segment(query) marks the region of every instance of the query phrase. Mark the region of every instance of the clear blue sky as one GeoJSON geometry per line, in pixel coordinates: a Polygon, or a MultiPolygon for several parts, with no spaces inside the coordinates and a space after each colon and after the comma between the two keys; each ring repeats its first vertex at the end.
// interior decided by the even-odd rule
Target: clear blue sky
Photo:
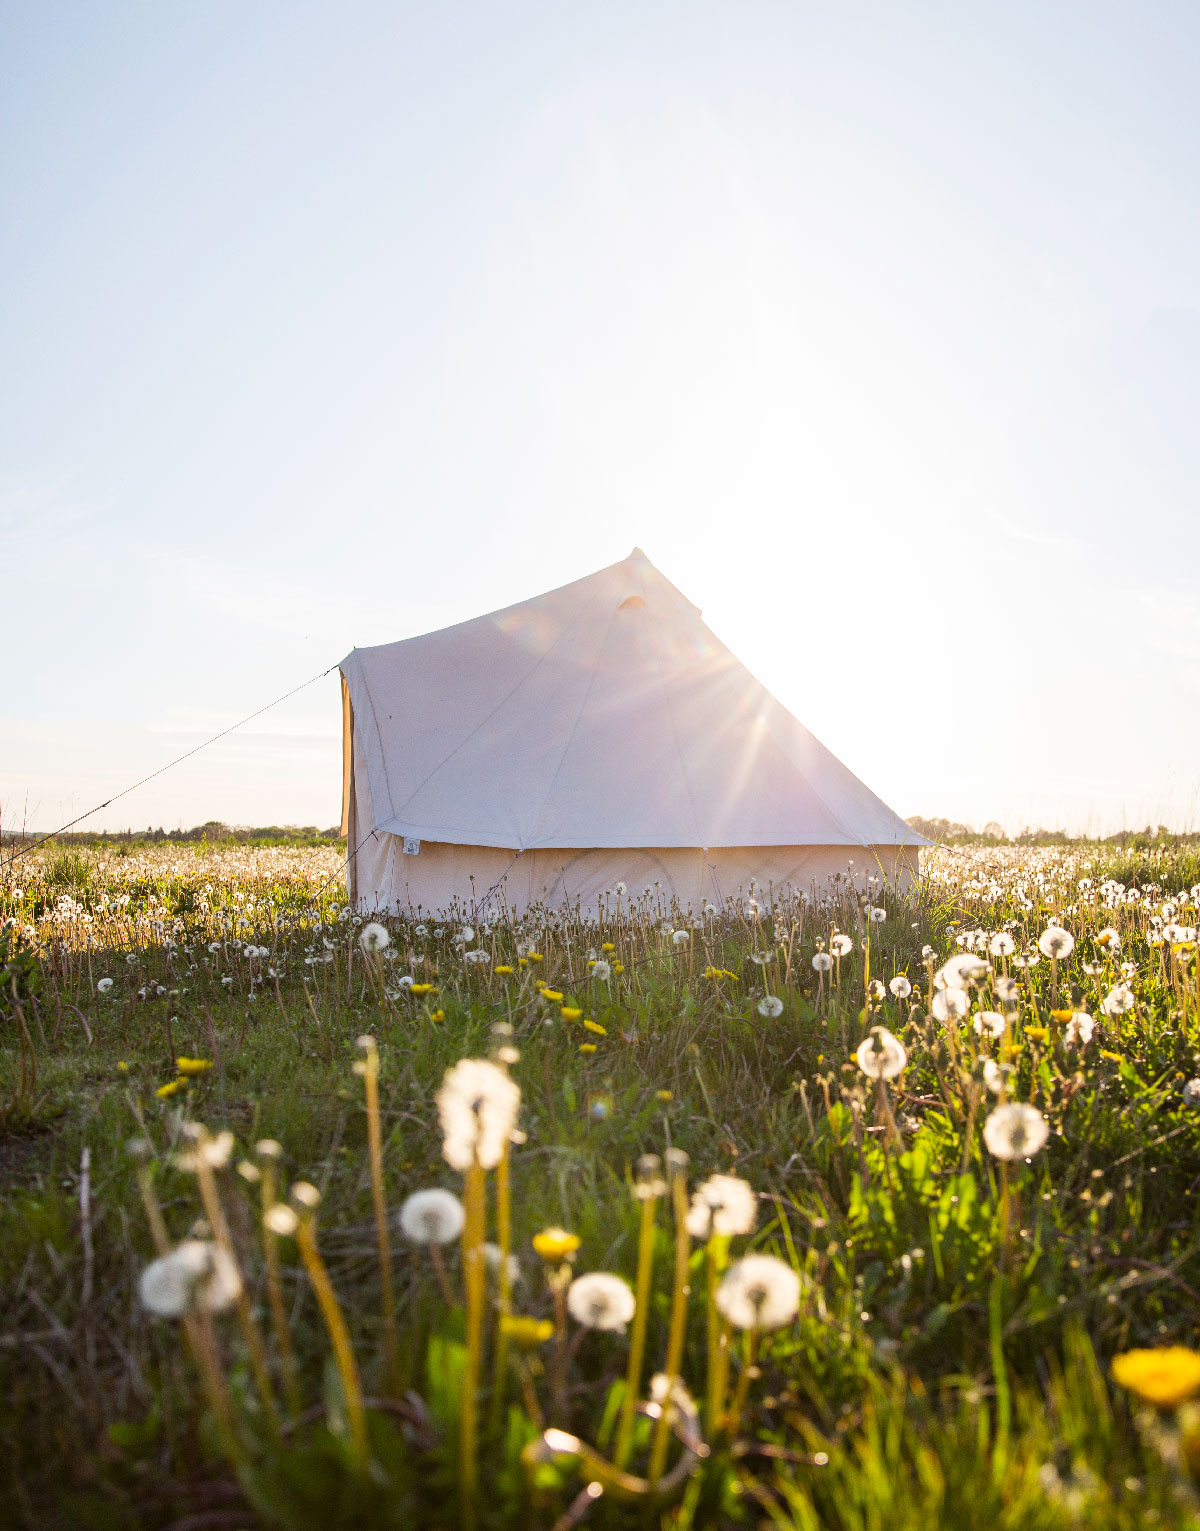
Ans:
{"type": "MultiPolygon", "coordinates": [[[[1200,176],[1199,9],[1181,4],[510,4],[52,4],[0,4],[0,555],[8,661],[0,709],[0,813],[48,829],[362,645],[422,632],[560,584],[642,547],[779,697],[899,812],[1087,826],[1197,821],[1200,802],[1200,176]]],[[[334,677],[89,823],[335,822],[341,786],[334,677]]]]}

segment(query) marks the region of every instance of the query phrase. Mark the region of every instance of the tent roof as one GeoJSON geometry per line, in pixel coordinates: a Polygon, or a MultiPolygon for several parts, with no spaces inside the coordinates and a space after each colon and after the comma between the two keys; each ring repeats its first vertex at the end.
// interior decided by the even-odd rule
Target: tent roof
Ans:
{"type": "Polygon", "coordinates": [[[919,845],[925,843],[791,716],[708,629],[694,606],[636,549],[627,559],[565,586],[500,611],[404,641],[355,650],[342,662],[378,830],[437,841],[508,848],[702,847],[784,845],[919,845]]]}

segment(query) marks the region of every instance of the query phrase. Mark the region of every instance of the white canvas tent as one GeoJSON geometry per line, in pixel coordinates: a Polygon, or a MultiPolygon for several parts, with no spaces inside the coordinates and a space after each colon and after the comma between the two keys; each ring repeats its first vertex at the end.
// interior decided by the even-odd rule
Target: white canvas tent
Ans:
{"type": "Polygon", "coordinates": [[[699,611],[636,549],[626,560],[531,600],[427,635],[352,652],[342,663],[344,742],[343,832],[347,835],[349,892],[358,908],[449,909],[456,902],[476,912],[580,903],[586,914],[620,880],[635,894],[654,884],[685,907],[724,902],[755,879],[760,889],[806,891],[837,873],[908,881],[922,840],[788,713],[704,625],[699,611]]]}

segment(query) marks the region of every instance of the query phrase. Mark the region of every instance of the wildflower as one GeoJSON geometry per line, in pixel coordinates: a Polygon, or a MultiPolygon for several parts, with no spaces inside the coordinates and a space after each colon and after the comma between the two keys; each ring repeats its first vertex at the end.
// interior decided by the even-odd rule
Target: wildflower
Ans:
{"type": "Polygon", "coordinates": [[[102,977],[96,984],[97,992],[103,995],[108,993],[113,988],[114,980],[110,977],[102,977]]]}
{"type": "Polygon", "coordinates": [[[562,992],[543,987],[540,990],[542,997],[552,1002],[561,1003],[564,998],[564,994],[562,992]]]}
{"type": "Polygon", "coordinates": [[[139,1295],[143,1306],[156,1315],[164,1317],[180,1317],[191,1311],[220,1312],[234,1302],[241,1291],[241,1278],[232,1257],[219,1246],[208,1241],[192,1239],[183,1242],[168,1254],[152,1262],[142,1273],[139,1283],[139,1295]]]}
{"type": "Polygon", "coordinates": [[[985,1031],[994,1038],[1002,1036],[1006,1025],[1005,1017],[1000,1013],[992,1011],[981,1011],[976,1014],[973,1024],[975,1032],[982,1036],[985,1031]]]}
{"type": "Polygon", "coordinates": [[[602,959],[595,961],[592,965],[592,976],[601,981],[607,981],[611,975],[611,967],[610,963],[602,959]]]}
{"type": "Polygon", "coordinates": [[[117,1071],[122,1074],[127,1074],[130,1066],[127,1062],[122,1060],[117,1063],[117,1071]]]}
{"type": "Polygon", "coordinates": [[[511,965],[505,964],[499,964],[494,968],[494,972],[499,975],[503,975],[507,976],[512,974],[514,970],[511,965]]]}
{"type": "Polygon", "coordinates": [[[176,1066],[180,1075],[187,1077],[199,1076],[211,1069],[214,1063],[210,1060],[180,1056],[176,1060],[176,1066]]]}
{"type": "Polygon", "coordinates": [[[833,964],[833,960],[829,953],[822,951],[818,951],[812,958],[812,968],[819,973],[824,973],[829,971],[833,964]]]}
{"type": "Polygon", "coordinates": [[[1005,1087],[1012,1069],[1007,1065],[998,1065],[994,1059],[986,1058],[983,1063],[983,1079],[985,1086],[990,1093],[999,1094],[1005,1087]]]}
{"type": "Polygon", "coordinates": [[[605,952],[613,952],[615,949],[615,943],[609,941],[602,943],[601,950],[605,952]]]}
{"type": "Polygon", "coordinates": [[[1012,955],[1015,950],[1015,943],[1011,935],[1006,932],[996,932],[990,939],[988,948],[991,955],[998,957],[1006,957],[1012,955]]]}
{"type": "Polygon", "coordinates": [[[1047,1041],[1049,1037],[1049,1032],[1047,1027],[1036,1026],[1026,1026],[1024,1029],[1024,1035],[1028,1038],[1036,1041],[1043,1042],[1047,1041]]]}
{"type": "Polygon", "coordinates": [[[1018,1003],[1020,994],[1019,983],[1013,978],[1001,975],[995,978],[993,982],[993,990],[997,999],[1004,1005],[1014,1005],[1018,1003]]]}
{"type": "Polygon", "coordinates": [[[625,971],[624,965],[618,961],[613,964],[613,972],[619,975],[625,971]]]}
{"type": "Polygon", "coordinates": [[[583,1012],[581,1008],[575,1007],[563,1006],[560,1012],[564,1020],[571,1021],[581,1019],[583,1012]]]}
{"type": "Polygon", "coordinates": [[[765,995],[759,1000],[756,1008],[759,1014],[767,1018],[776,1018],[782,1014],[784,1007],[782,999],[769,995],[765,995]]]}
{"type": "MultiPolygon", "coordinates": [[[[504,1258],[503,1251],[499,1245],[491,1241],[483,1243],[483,1250],[484,1258],[489,1270],[495,1273],[500,1271],[504,1258]]],[[[507,1258],[507,1272],[510,1285],[514,1285],[522,1279],[522,1273],[519,1258],[515,1255],[510,1253],[507,1258]]]]}
{"type": "Polygon", "coordinates": [[[970,998],[966,990],[955,987],[934,989],[931,1007],[931,1012],[935,1019],[944,1023],[962,1019],[970,1012],[970,998]]]}
{"type": "Polygon", "coordinates": [[[684,929],[675,929],[672,935],[672,942],[677,947],[682,947],[686,945],[691,941],[690,932],[684,929]]]}
{"type": "Polygon", "coordinates": [[[912,992],[912,986],[910,981],[904,974],[894,976],[890,981],[888,987],[893,996],[901,1000],[910,996],[912,992]]]}
{"type": "Polygon", "coordinates": [[[623,1333],[635,1310],[635,1300],[633,1292],[625,1280],[614,1274],[603,1272],[591,1272],[576,1278],[567,1290],[567,1307],[572,1317],[587,1328],[623,1333]]]}
{"type": "Polygon", "coordinates": [[[1008,1161],[1032,1157],[1045,1145],[1049,1134],[1047,1122],[1034,1107],[1023,1103],[1010,1103],[996,1108],[985,1121],[983,1133],[987,1149],[997,1158],[1008,1161]]]}
{"type": "Polygon", "coordinates": [[[553,1321],[549,1319],[538,1319],[526,1316],[505,1314],[500,1317],[500,1330],[520,1349],[531,1350],[551,1339],[555,1328],[553,1321]]]}
{"type": "Polygon", "coordinates": [[[474,966],[481,966],[490,963],[490,957],[487,951],[481,949],[477,949],[464,953],[464,962],[474,966]]]}
{"type": "Polygon", "coordinates": [[[1086,1046],[1091,1039],[1094,1030],[1095,1022],[1086,1012],[1074,1012],[1067,1023],[1063,1039],[1064,1047],[1071,1049],[1077,1046],[1086,1046]]]}
{"type": "Polygon", "coordinates": [[[800,1281],[795,1271],[773,1255],[749,1255],[730,1267],[717,1289],[715,1300],[719,1312],[734,1327],[746,1329],[773,1329],[790,1323],[799,1311],[800,1281]]]}
{"type": "Polygon", "coordinates": [[[875,1026],[868,1037],[859,1045],[856,1055],[859,1066],[868,1077],[880,1080],[892,1078],[901,1073],[907,1063],[907,1052],[903,1045],[886,1027],[875,1026]]]}
{"type": "Polygon", "coordinates": [[[465,1218],[462,1202],[448,1190],[432,1188],[415,1192],[406,1199],[399,1209],[398,1220],[402,1232],[411,1242],[443,1244],[451,1242],[461,1234],[465,1218]]]}
{"type": "Polygon", "coordinates": [[[981,983],[991,971],[990,965],[982,958],[971,952],[964,952],[949,959],[936,974],[934,980],[934,987],[964,989],[971,985],[981,983]]]}
{"type": "Polygon", "coordinates": [[[662,1160],[657,1154],[646,1154],[639,1157],[635,1166],[634,1194],[637,1200],[645,1201],[666,1195],[667,1186],[662,1171],[662,1160]]]}
{"type": "Polygon", "coordinates": [[[875,906],[869,909],[869,918],[872,923],[881,923],[885,921],[887,917],[887,910],[880,906],[875,906]]]}
{"type": "Polygon", "coordinates": [[[656,1091],[656,1099],[664,1103],[670,1102],[673,1098],[673,1091],[666,1089],[661,1089],[656,1091]]]}
{"type": "Polygon", "coordinates": [[[578,1051],[583,1054],[588,1055],[594,1054],[597,1050],[597,1045],[593,1043],[583,1043],[579,1045],[578,1051]]]}
{"type": "Polygon", "coordinates": [[[1200,1392],[1200,1353],[1181,1345],[1154,1349],[1138,1349],[1115,1356],[1112,1363],[1112,1373],[1117,1383],[1159,1409],[1174,1409],[1200,1392]]]}
{"type": "Polygon", "coordinates": [[[447,1071],[436,1099],[443,1136],[443,1155],[455,1170],[466,1171],[475,1162],[487,1169],[498,1164],[513,1133],[520,1103],[520,1089],[503,1068],[487,1060],[464,1059],[447,1071]]]}
{"type": "Polygon", "coordinates": [[[853,942],[850,937],[842,933],[835,933],[830,939],[830,951],[835,957],[847,956],[853,949],[853,942]]]}
{"type": "Polygon", "coordinates": [[[169,1082],[157,1088],[155,1092],[156,1096],[161,1099],[168,1099],[186,1087],[186,1081],[181,1078],[169,1082]]]}
{"type": "Polygon", "coordinates": [[[1075,944],[1074,938],[1067,930],[1055,925],[1050,925],[1038,939],[1038,946],[1043,955],[1054,960],[1062,960],[1070,956],[1075,944]]]}
{"type": "Polygon", "coordinates": [[[602,1036],[607,1036],[607,1031],[603,1026],[589,1019],[584,1019],[583,1024],[585,1029],[595,1034],[602,1036]]]}
{"type": "Polygon", "coordinates": [[[886,991],[882,982],[877,979],[870,979],[867,990],[869,997],[876,1002],[882,1002],[886,995],[886,991]]]}
{"type": "Polygon", "coordinates": [[[1182,1095],[1185,1104],[1192,1105],[1200,1103],[1200,1078],[1193,1078],[1184,1085],[1182,1095]]]}
{"type": "Polygon", "coordinates": [[[1102,948],[1109,954],[1115,954],[1121,950],[1121,939],[1117,930],[1112,927],[1105,927],[1095,937],[1095,945],[1102,948]]]}
{"type": "Polygon", "coordinates": [[[751,1186],[741,1178],[715,1173],[695,1189],[686,1223],[687,1231],[693,1238],[706,1239],[712,1235],[733,1237],[752,1233],[757,1223],[757,1198],[751,1186]]]}
{"type": "Polygon", "coordinates": [[[473,927],[469,925],[462,927],[458,935],[458,939],[461,944],[466,945],[474,941],[476,932],[473,927]]]}
{"type": "Polygon", "coordinates": [[[182,1170],[194,1173],[203,1168],[216,1169],[224,1168],[231,1158],[234,1146],[234,1137],[232,1131],[224,1130],[213,1136],[200,1124],[189,1122],[184,1125],[184,1134],[195,1146],[176,1157],[176,1166],[182,1170]]]}
{"type": "Polygon", "coordinates": [[[298,1217],[293,1209],[282,1203],[275,1203],[263,1213],[263,1222],[268,1231],[280,1237],[291,1237],[298,1227],[298,1217]]]}
{"type": "Polygon", "coordinates": [[[410,992],[414,995],[419,996],[423,996],[435,991],[434,985],[430,983],[414,983],[408,985],[410,992]]]}
{"type": "Polygon", "coordinates": [[[543,961],[543,955],[531,949],[526,955],[528,960],[532,962],[539,963],[543,961]]]}
{"type": "Polygon", "coordinates": [[[579,1236],[557,1226],[551,1226],[544,1229],[531,1240],[535,1251],[545,1262],[552,1264],[559,1264],[572,1258],[579,1248],[581,1241],[579,1236]]]}
{"type": "Polygon", "coordinates": [[[1105,1014],[1112,1016],[1122,1015],[1133,1009],[1136,1002],[1128,983],[1122,982],[1113,987],[1103,1001],[1101,1007],[1105,1014]]]}

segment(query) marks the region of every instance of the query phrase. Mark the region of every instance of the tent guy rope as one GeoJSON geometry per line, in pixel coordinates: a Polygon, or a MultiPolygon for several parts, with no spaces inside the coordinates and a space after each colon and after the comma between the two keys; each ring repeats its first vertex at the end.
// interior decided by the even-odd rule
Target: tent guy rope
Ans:
{"type": "Polygon", "coordinates": [[[142,786],[295,695],[339,668],[336,663],[226,728],[91,809],[13,853],[7,860],[12,863],[128,795],[142,786]]]}

